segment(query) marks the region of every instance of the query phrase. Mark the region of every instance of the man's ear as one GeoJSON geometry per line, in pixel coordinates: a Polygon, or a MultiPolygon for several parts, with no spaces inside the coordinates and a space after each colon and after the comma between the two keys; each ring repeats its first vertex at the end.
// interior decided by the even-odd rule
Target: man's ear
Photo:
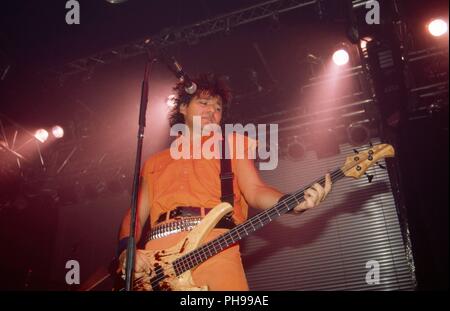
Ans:
{"type": "Polygon", "coordinates": [[[187,106],[188,105],[184,103],[182,104],[181,104],[179,108],[179,112],[185,116],[186,114],[187,106]]]}

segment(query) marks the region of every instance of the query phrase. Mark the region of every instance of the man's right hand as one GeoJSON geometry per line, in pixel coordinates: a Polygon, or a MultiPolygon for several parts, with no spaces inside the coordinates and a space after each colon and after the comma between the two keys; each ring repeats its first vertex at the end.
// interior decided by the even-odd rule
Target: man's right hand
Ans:
{"type": "MultiPolygon", "coordinates": [[[[146,255],[144,250],[137,249],[136,252],[134,268],[134,279],[136,280],[148,276],[150,276],[151,272],[151,263],[146,255]]],[[[119,266],[117,270],[117,274],[122,274],[122,278],[125,278],[126,262],[126,250],[121,253],[119,257],[119,266]]]]}

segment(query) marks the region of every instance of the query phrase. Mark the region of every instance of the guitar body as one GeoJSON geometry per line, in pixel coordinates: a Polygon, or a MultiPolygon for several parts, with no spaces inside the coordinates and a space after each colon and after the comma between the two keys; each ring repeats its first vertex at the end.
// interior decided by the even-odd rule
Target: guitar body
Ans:
{"type": "Polygon", "coordinates": [[[141,253],[144,253],[149,260],[152,268],[149,274],[142,280],[135,282],[135,290],[141,290],[150,291],[154,290],[175,291],[203,291],[208,290],[207,286],[197,286],[193,281],[191,271],[188,270],[177,276],[172,265],[175,260],[192,251],[199,247],[206,237],[221,219],[232,211],[233,207],[227,203],[220,203],[209,212],[205,217],[187,236],[174,246],[167,249],[159,250],[142,250],[141,253]],[[157,286],[152,286],[153,282],[157,286]]]}

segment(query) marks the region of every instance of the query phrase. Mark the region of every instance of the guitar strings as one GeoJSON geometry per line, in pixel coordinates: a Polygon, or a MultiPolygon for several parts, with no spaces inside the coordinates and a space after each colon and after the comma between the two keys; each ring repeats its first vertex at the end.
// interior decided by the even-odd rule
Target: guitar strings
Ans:
{"type": "MultiPolygon", "coordinates": [[[[284,205],[294,203],[294,201],[298,202],[296,196],[302,195],[309,187],[309,186],[298,191],[293,193],[290,197],[278,203],[271,208],[266,211],[256,215],[251,219],[257,219],[261,220],[262,214],[266,214],[274,210],[276,206],[280,207],[283,203],[284,205]]],[[[168,272],[176,274],[175,269],[179,268],[183,269],[183,265],[185,266],[189,266],[189,262],[186,263],[188,256],[193,254],[191,253],[196,250],[184,255],[173,262],[171,266],[168,268],[168,272]]],[[[330,174],[331,179],[339,177],[343,173],[342,169],[338,169],[330,174]]],[[[153,283],[158,283],[167,277],[164,275],[150,282],[153,287],[153,283]]],[[[325,179],[322,177],[310,184],[323,183],[325,179]]],[[[206,244],[201,247],[205,248],[205,245],[209,245],[205,249],[211,250],[209,243],[206,244]]],[[[222,236],[214,240],[216,241],[221,240],[222,236]]],[[[239,232],[240,228],[234,232],[239,232]]],[[[303,202],[302,198],[299,203],[303,202]]],[[[226,235],[230,232],[228,232],[223,235],[226,235]]],[[[286,210],[290,210],[287,207],[286,210]]],[[[245,233],[242,230],[241,233],[245,233]]],[[[217,243],[215,242],[210,245],[217,243]]],[[[186,269],[186,271],[190,269],[186,269]]]]}
{"type": "MultiPolygon", "coordinates": [[[[273,212],[276,211],[276,207],[280,207],[294,202],[299,203],[303,202],[304,199],[297,200],[296,196],[300,196],[300,193],[303,198],[303,193],[310,187],[305,187],[305,188],[292,194],[290,197],[278,203],[271,208],[257,215],[250,220],[236,228],[231,230],[213,241],[203,245],[200,249],[207,251],[211,254],[212,250],[216,251],[215,247],[218,242],[220,249],[221,248],[219,240],[223,240],[226,244],[228,239],[225,239],[225,236],[230,236],[232,244],[236,242],[230,235],[234,233],[237,233],[239,241],[241,237],[240,234],[248,234],[244,227],[253,221],[258,220],[264,226],[263,220],[262,222],[263,217],[268,217],[271,222],[272,218],[269,215],[272,213],[272,216],[276,216],[273,212]]],[[[187,261],[189,261],[188,256],[192,256],[192,253],[189,253],[179,258],[175,264],[175,268],[183,268],[187,261]]],[[[331,178],[338,177],[343,172],[338,169],[331,174],[331,178]]],[[[324,177],[312,183],[324,183],[324,177]]],[[[288,211],[290,207],[286,206],[282,209],[284,213],[288,211]]],[[[252,225],[255,231],[257,230],[253,224],[252,225]]],[[[203,252],[203,255],[207,256],[206,252],[203,252]]],[[[281,215],[277,210],[276,214],[281,215]]],[[[195,251],[199,252],[200,248],[195,251]]],[[[190,261],[186,264],[189,265],[190,261]]],[[[202,259],[200,256],[200,260],[202,259]]]]}

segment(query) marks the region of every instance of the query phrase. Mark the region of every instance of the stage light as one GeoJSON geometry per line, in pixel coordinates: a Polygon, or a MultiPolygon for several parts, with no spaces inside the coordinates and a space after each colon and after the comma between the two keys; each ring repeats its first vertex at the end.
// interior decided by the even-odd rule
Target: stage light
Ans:
{"type": "Polygon", "coordinates": [[[53,136],[58,139],[63,137],[64,135],[64,131],[62,127],[57,125],[55,126],[53,126],[52,131],[53,136]]]}
{"type": "Polygon", "coordinates": [[[349,62],[350,56],[349,58],[349,53],[344,49],[340,49],[336,51],[335,51],[332,57],[333,61],[337,66],[341,66],[345,65],[349,62]]]}
{"type": "Polygon", "coordinates": [[[39,129],[35,132],[34,137],[42,143],[43,143],[48,139],[49,133],[44,129],[39,129]]]}
{"type": "Polygon", "coordinates": [[[126,0],[105,0],[108,2],[112,4],[118,4],[128,1],[126,0]]]}
{"type": "Polygon", "coordinates": [[[432,36],[439,37],[447,33],[448,29],[448,23],[441,19],[435,19],[429,23],[428,26],[428,30],[432,36]]]}

